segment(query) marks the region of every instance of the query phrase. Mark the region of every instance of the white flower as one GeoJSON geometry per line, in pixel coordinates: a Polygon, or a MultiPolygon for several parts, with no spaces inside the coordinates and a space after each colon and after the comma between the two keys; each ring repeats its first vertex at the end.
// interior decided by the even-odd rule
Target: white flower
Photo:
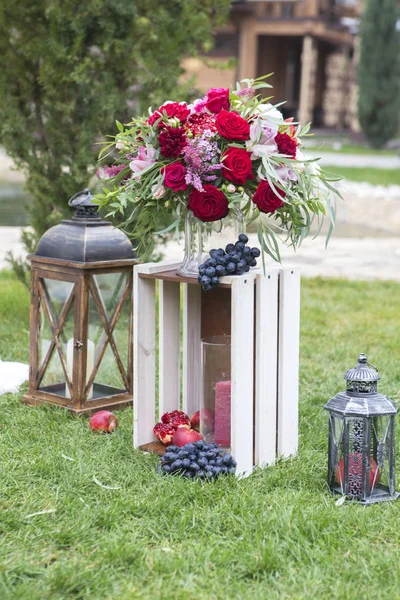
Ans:
{"type": "Polygon", "coordinates": [[[285,165],[281,165],[283,166],[279,166],[275,167],[275,171],[277,175],[281,180],[285,182],[292,181],[297,181],[298,178],[295,172],[289,167],[285,165]]]}
{"type": "Polygon", "coordinates": [[[123,140],[117,139],[116,143],[115,145],[117,150],[124,150],[126,146],[125,142],[123,140]]]}
{"type": "Polygon", "coordinates": [[[166,191],[164,186],[163,185],[155,184],[152,187],[151,192],[152,190],[152,197],[155,199],[160,199],[164,196],[165,192],[166,191]]]}
{"type": "Polygon", "coordinates": [[[142,171],[150,166],[156,161],[155,155],[156,151],[154,147],[149,144],[146,144],[147,147],[141,146],[138,151],[138,156],[129,163],[130,168],[137,177],[142,171]]]}
{"type": "Polygon", "coordinates": [[[247,150],[252,152],[251,159],[255,160],[262,157],[264,155],[272,154],[277,151],[277,146],[274,138],[278,132],[278,126],[267,121],[263,118],[256,118],[250,127],[250,138],[246,143],[247,150]]]}
{"type": "Polygon", "coordinates": [[[227,192],[230,193],[234,193],[236,191],[236,187],[232,184],[228,184],[226,188],[227,192]]]}
{"type": "Polygon", "coordinates": [[[256,107],[255,113],[260,115],[264,119],[270,120],[270,117],[272,122],[285,122],[282,114],[276,107],[269,103],[261,104],[256,107]]]}

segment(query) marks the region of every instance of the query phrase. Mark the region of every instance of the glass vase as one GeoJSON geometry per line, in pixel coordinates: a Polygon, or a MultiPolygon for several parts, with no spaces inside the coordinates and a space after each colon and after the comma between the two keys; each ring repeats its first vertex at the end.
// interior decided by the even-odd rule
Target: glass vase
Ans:
{"type": "Polygon", "coordinates": [[[185,220],[185,232],[184,236],[185,244],[183,261],[177,275],[192,278],[197,278],[199,273],[198,268],[209,256],[210,249],[223,247],[224,249],[227,244],[236,242],[239,234],[245,233],[245,221],[243,213],[238,209],[231,210],[227,217],[221,220],[207,223],[201,221],[195,217],[192,212],[188,210],[185,220]]]}
{"type": "Polygon", "coordinates": [[[215,337],[204,338],[201,343],[201,357],[202,379],[200,410],[200,432],[207,443],[216,442],[220,447],[229,448],[231,440],[231,336],[213,336],[215,337]]]}

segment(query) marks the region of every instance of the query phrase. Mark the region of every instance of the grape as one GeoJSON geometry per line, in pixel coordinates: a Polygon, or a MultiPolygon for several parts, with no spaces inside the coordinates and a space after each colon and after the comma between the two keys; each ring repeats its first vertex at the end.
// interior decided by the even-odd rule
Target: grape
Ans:
{"type": "Polygon", "coordinates": [[[180,475],[188,479],[213,480],[223,475],[233,474],[235,471],[236,463],[230,453],[225,454],[223,450],[214,442],[207,444],[204,440],[197,442],[188,444],[181,448],[174,446],[167,449],[165,455],[161,457],[159,465],[157,467],[157,472],[162,475],[180,475]]]}
{"type": "Polygon", "coordinates": [[[249,240],[245,234],[239,234],[237,242],[227,244],[225,248],[213,248],[210,252],[210,256],[203,264],[199,266],[199,272],[198,281],[205,292],[209,292],[215,287],[219,285],[219,278],[228,275],[241,275],[250,271],[250,267],[255,267],[257,263],[256,258],[261,255],[259,248],[250,248],[247,244],[249,240]]]}

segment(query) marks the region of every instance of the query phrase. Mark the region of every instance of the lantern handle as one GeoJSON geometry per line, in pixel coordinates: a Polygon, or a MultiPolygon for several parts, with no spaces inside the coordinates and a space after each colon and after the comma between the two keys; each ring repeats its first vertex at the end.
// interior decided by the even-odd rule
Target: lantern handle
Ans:
{"type": "Polygon", "coordinates": [[[86,188],[74,194],[68,201],[69,206],[73,207],[82,206],[95,206],[92,201],[94,197],[92,195],[89,188],[86,188]]]}
{"type": "Polygon", "coordinates": [[[359,365],[360,364],[367,364],[373,368],[377,372],[379,372],[378,368],[375,366],[369,361],[364,353],[361,353],[358,358],[359,365]]]}

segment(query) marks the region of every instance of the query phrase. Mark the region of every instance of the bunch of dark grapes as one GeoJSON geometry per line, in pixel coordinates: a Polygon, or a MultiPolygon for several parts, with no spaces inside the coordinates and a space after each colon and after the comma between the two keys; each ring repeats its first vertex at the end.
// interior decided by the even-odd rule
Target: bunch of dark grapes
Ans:
{"type": "Polygon", "coordinates": [[[196,478],[204,480],[212,480],[223,475],[234,475],[237,464],[230,453],[226,453],[214,442],[208,444],[202,440],[179,447],[173,445],[168,447],[164,456],[162,456],[158,468],[158,472],[162,474],[167,474],[180,475],[187,478],[196,478]]]}
{"type": "Polygon", "coordinates": [[[256,260],[260,255],[260,250],[257,248],[250,248],[247,244],[249,239],[245,234],[241,234],[235,244],[231,243],[227,245],[225,249],[212,249],[210,252],[210,258],[206,260],[203,264],[199,266],[199,274],[198,281],[202,286],[203,290],[207,292],[219,284],[219,278],[228,275],[241,275],[248,272],[250,268],[256,266],[257,262],[256,260]]]}

